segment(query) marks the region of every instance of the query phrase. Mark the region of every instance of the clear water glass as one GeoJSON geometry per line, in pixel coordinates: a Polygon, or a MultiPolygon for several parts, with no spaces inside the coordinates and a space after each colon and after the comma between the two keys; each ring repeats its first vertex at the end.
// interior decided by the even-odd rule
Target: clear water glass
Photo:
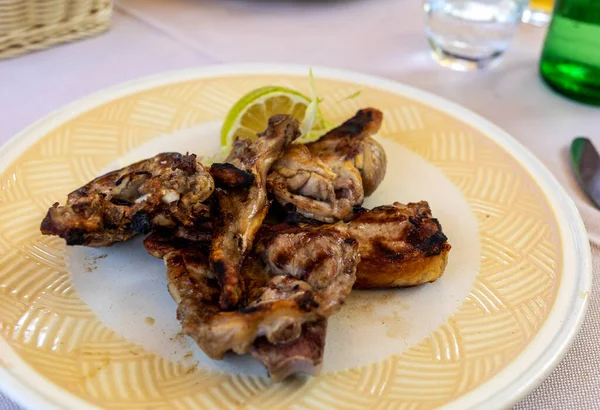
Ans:
{"type": "Polygon", "coordinates": [[[513,38],[528,2],[527,0],[424,0],[424,7],[426,18],[426,29],[427,37],[433,51],[433,57],[444,66],[463,71],[481,69],[494,67],[501,62],[503,55],[513,38]]]}

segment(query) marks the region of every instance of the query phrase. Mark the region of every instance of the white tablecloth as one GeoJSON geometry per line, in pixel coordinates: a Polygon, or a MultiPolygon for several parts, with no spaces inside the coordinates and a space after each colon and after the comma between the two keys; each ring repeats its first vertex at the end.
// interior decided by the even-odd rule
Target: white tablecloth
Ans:
{"type": "MultiPolygon", "coordinates": [[[[600,214],[580,192],[570,172],[567,153],[570,140],[577,135],[588,135],[600,149],[600,109],[573,102],[555,94],[541,82],[537,69],[545,29],[522,26],[502,65],[492,72],[460,73],[440,67],[431,59],[425,38],[420,0],[339,0],[335,1],[215,0],[122,0],[117,3],[112,29],[99,37],[0,62],[0,144],[40,117],[75,99],[112,84],[163,71],[221,63],[248,62],[288,62],[346,68],[383,76],[431,91],[467,107],[502,127],[528,147],[541,159],[574,197],[588,227],[594,251],[595,283],[584,327],[567,357],[542,385],[518,405],[518,409],[600,408],[600,271],[600,214]]],[[[17,409],[16,405],[0,396],[0,410],[17,409]]]]}

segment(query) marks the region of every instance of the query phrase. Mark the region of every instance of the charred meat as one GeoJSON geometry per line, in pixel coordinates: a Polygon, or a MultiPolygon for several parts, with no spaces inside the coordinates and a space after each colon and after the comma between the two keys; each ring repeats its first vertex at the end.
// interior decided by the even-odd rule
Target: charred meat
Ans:
{"type": "Polygon", "coordinates": [[[293,117],[285,115],[277,115],[270,118],[267,129],[255,140],[237,139],[225,164],[213,164],[211,170],[222,188],[216,189],[212,213],[215,229],[213,235],[210,257],[210,264],[221,286],[220,304],[222,309],[227,310],[234,309],[244,297],[244,284],[240,272],[245,258],[252,247],[254,237],[261,225],[269,209],[266,187],[266,176],[272,165],[282,154],[288,145],[300,135],[298,123],[293,117]]]}
{"type": "Polygon", "coordinates": [[[69,245],[106,246],[128,239],[139,233],[148,234],[143,243],[150,254],[164,261],[169,292],[177,304],[177,316],[184,334],[189,335],[210,358],[222,359],[227,352],[248,353],[264,364],[273,380],[278,381],[297,373],[318,374],[322,365],[328,319],[340,310],[352,289],[403,287],[435,281],[442,275],[446,266],[450,245],[427,202],[381,206],[369,210],[362,208],[364,198],[372,194],[385,177],[387,161],[383,148],[373,137],[382,125],[382,112],[367,107],[314,143],[292,144],[300,135],[298,122],[290,115],[275,115],[269,119],[267,129],[252,139],[237,139],[225,161],[205,169],[194,155],[164,153],[100,177],[69,194],[65,205],[53,204],[40,226],[43,234],[61,236],[69,245]]]}
{"type": "Polygon", "coordinates": [[[254,250],[245,262],[242,275],[247,291],[247,302],[234,311],[223,311],[219,303],[220,291],[216,275],[212,272],[205,250],[196,243],[171,244],[154,233],[146,239],[145,246],[152,255],[162,257],[166,265],[169,290],[175,301],[179,304],[177,314],[182,324],[183,332],[193,338],[206,354],[215,359],[221,359],[226,351],[231,350],[239,354],[248,353],[257,339],[263,337],[270,343],[283,345],[299,338],[305,324],[316,322],[337,312],[352,288],[359,259],[357,242],[332,227],[306,228],[292,227],[288,229],[268,233],[257,242],[254,250]]]}
{"type": "Polygon", "coordinates": [[[383,147],[371,137],[380,130],[383,118],[381,111],[373,108],[366,108],[358,111],[352,118],[330,131],[318,141],[308,144],[308,148],[313,155],[317,156],[334,170],[344,167],[344,162],[349,161],[359,171],[363,185],[365,197],[371,195],[382,181],[386,171],[387,159],[383,147]]]}
{"type": "Polygon", "coordinates": [[[319,321],[304,324],[301,336],[290,342],[282,344],[275,344],[271,343],[265,338],[260,338],[256,340],[252,347],[250,352],[253,357],[263,363],[267,369],[272,380],[276,382],[280,381],[291,375],[302,373],[317,376],[320,372],[322,364],[326,337],[327,323],[327,319],[320,319],[319,321]]]}
{"type": "Polygon", "coordinates": [[[50,208],[41,225],[41,233],[48,235],[56,235],[66,240],[67,245],[81,245],[93,247],[109,246],[117,242],[127,240],[139,233],[147,233],[154,227],[174,228],[179,227],[192,227],[199,219],[208,217],[209,209],[205,203],[214,190],[213,179],[194,155],[184,155],[177,153],[162,153],[152,158],[144,160],[97,178],[69,194],[66,205],[61,206],[57,203],[50,208]]]}
{"type": "Polygon", "coordinates": [[[360,289],[369,288],[385,288],[414,286],[437,280],[444,272],[451,247],[437,219],[433,218],[428,202],[423,201],[405,205],[398,203],[388,206],[381,206],[361,213],[349,223],[347,234],[358,241],[361,260],[357,270],[357,278],[354,288],[360,289]]]}
{"type": "Polygon", "coordinates": [[[365,196],[371,195],[384,178],[387,162],[385,152],[379,143],[371,137],[379,130],[382,122],[382,113],[371,107],[357,112],[355,116],[329,132],[318,141],[304,145],[292,145],[275,164],[268,180],[269,188],[282,205],[292,204],[301,215],[329,223],[345,219],[350,215],[353,207],[362,204],[365,196]]]}
{"type": "MultiPolygon", "coordinates": [[[[429,204],[424,201],[405,205],[397,202],[392,205],[380,206],[369,210],[362,208],[354,208],[351,221],[347,224],[321,225],[323,227],[331,226],[358,241],[361,260],[357,268],[357,278],[354,289],[406,287],[436,281],[444,272],[451,247],[437,219],[433,218],[429,204]]],[[[287,220],[281,224],[262,228],[273,231],[294,225],[305,228],[310,226],[317,229],[314,221],[294,214],[289,214],[287,220]]]]}

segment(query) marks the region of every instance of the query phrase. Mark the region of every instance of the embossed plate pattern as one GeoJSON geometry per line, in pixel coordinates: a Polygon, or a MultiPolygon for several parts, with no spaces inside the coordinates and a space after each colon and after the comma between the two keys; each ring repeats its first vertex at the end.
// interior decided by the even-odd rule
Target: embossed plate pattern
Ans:
{"type": "Polygon", "coordinates": [[[2,149],[0,171],[0,387],[21,402],[35,407],[106,408],[364,408],[393,409],[505,407],[535,387],[559,361],[579,328],[586,307],[591,275],[590,253],[582,223],[570,199],[542,165],[504,132],[468,111],[429,94],[385,80],[331,69],[316,69],[319,93],[325,100],[323,109],[333,122],[341,121],[360,107],[370,105],[383,109],[386,118],[379,137],[402,145],[436,167],[460,190],[477,222],[480,247],[479,269],[467,297],[445,318],[445,323],[415,344],[384,359],[366,365],[328,372],[317,378],[272,384],[268,378],[241,374],[224,374],[171,361],[127,340],[102,322],[79,296],[72,282],[62,239],[41,236],[38,226],[48,206],[91,178],[116,159],[153,138],[207,122],[220,121],[233,102],[245,92],[260,85],[279,83],[306,91],[306,67],[270,66],[225,66],[164,75],[131,83],[94,95],[57,112],[19,135],[2,149]],[[359,87],[363,90],[357,98],[337,103],[359,87]]]}

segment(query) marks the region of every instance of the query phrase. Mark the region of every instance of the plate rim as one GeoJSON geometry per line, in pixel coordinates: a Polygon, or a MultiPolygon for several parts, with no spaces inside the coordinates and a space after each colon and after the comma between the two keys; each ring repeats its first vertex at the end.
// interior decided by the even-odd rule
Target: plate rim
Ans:
{"type": "MultiPolygon", "coordinates": [[[[548,168],[528,149],[502,129],[473,111],[433,93],[416,88],[394,80],[349,70],[318,66],[311,66],[316,78],[327,78],[350,81],[406,96],[455,117],[477,129],[504,149],[530,174],[544,194],[549,203],[558,225],[563,255],[563,273],[568,263],[575,264],[576,280],[566,281],[562,274],[554,302],[538,332],[523,350],[498,373],[478,387],[443,407],[446,409],[484,408],[504,408],[513,405],[535,389],[561,361],[568,351],[581,327],[587,310],[592,283],[591,251],[583,221],[573,201],[548,168]],[[511,376],[516,370],[518,377],[511,376]]],[[[108,87],[74,101],[48,114],[12,137],[0,147],[0,172],[5,169],[34,142],[59,125],[93,108],[113,100],[144,90],[194,79],[246,75],[294,75],[307,76],[310,66],[306,65],[271,63],[247,63],[243,64],[221,64],[183,70],[170,71],[143,77],[108,87]]],[[[53,408],[52,398],[75,400],[87,408],[98,408],[38,375],[34,369],[24,369],[47,381],[54,387],[53,391],[45,391],[43,387],[27,385],[8,369],[10,366],[0,366],[0,379],[3,392],[24,407],[31,406],[53,408]]],[[[10,361],[22,361],[4,340],[0,338],[0,343],[13,357],[10,361]]],[[[21,368],[31,366],[20,362],[21,368]]]]}

